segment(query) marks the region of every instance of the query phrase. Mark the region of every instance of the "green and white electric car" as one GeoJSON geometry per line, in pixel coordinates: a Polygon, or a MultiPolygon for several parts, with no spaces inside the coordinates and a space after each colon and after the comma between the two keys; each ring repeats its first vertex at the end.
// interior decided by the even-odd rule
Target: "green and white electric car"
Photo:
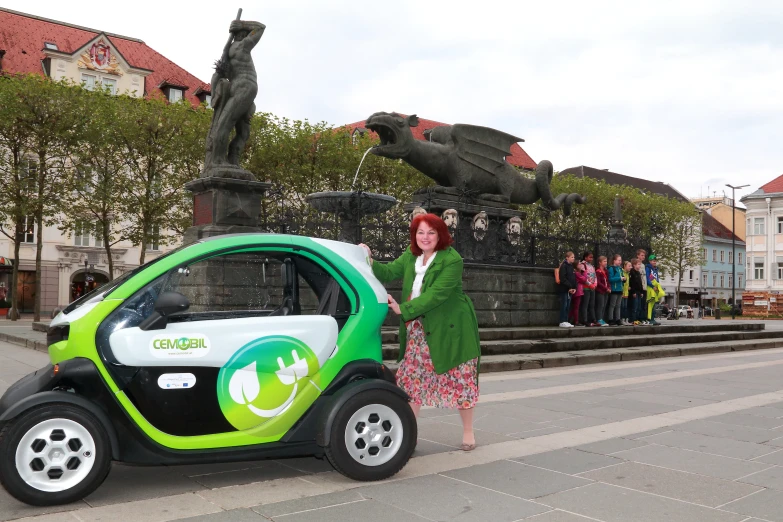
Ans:
{"type": "Polygon", "coordinates": [[[181,247],[123,275],[77,300],[51,321],[47,336],[51,364],[19,380],[0,399],[0,481],[15,498],[35,506],[65,503],[86,497],[103,483],[113,461],[145,465],[224,462],[310,455],[327,459],[340,473],[357,480],[380,480],[397,473],[409,460],[417,439],[416,422],[405,396],[381,360],[381,326],[387,314],[387,292],[373,275],[363,249],[351,244],[297,236],[266,234],[243,234],[216,237],[181,247]]]}

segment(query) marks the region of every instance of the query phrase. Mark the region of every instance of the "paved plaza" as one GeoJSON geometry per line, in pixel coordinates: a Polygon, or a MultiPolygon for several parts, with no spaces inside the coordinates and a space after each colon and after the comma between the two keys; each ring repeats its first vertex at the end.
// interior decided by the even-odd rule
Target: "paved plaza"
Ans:
{"type": "MultiPolygon", "coordinates": [[[[443,520],[560,522],[697,521],[722,522],[783,521],[783,348],[483,375],[476,424],[479,447],[469,454],[457,450],[461,435],[459,417],[450,411],[424,409],[419,429],[420,439],[414,457],[400,474],[385,483],[358,483],[342,477],[323,460],[306,459],[148,468],[115,465],[103,486],[82,502],[53,508],[35,508],[19,503],[0,490],[0,520],[71,521],[279,521],[283,522],[376,520],[393,521],[443,520]]],[[[0,392],[30,370],[46,365],[46,354],[0,341],[0,392]]]]}

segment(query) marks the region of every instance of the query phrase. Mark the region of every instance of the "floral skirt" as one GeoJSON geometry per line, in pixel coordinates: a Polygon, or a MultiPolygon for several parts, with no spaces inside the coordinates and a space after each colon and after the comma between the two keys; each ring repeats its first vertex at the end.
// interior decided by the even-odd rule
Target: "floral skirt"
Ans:
{"type": "Polygon", "coordinates": [[[421,320],[416,319],[407,324],[407,343],[404,358],[397,372],[397,383],[411,398],[413,404],[444,408],[470,409],[476,405],[479,394],[477,372],[478,368],[477,359],[470,360],[443,374],[437,374],[432,363],[421,320]]]}

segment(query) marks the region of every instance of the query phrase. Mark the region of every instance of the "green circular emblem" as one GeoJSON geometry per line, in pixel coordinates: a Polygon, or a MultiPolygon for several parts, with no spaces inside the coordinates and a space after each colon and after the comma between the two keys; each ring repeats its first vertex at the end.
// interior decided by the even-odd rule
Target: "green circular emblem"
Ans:
{"type": "Polygon", "coordinates": [[[270,336],[254,340],[239,349],[221,369],[218,376],[217,385],[218,400],[223,416],[238,430],[250,429],[280,415],[299,415],[292,406],[297,395],[303,386],[313,386],[310,382],[319,371],[319,364],[316,356],[306,344],[295,338],[284,336],[270,336]]]}

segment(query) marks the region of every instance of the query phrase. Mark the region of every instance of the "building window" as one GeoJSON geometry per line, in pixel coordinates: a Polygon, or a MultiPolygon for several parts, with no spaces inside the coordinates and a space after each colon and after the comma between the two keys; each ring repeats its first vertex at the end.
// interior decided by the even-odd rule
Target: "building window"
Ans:
{"type": "Polygon", "coordinates": [[[708,250],[705,248],[704,247],[703,256],[703,257],[706,262],[708,254],[708,250]]]}
{"type": "Polygon", "coordinates": [[[754,218],[754,235],[764,235],[765,233],[765,225],[764,218],[762,217],[756,217],[758,218],[754,218]]]}
{"type": "Polygon", "coordinates": [[[90,237],[91,227],[85,222],[80,221],[75,224],[74,231],[74,246],[90,246],[90,237]]]}
{"type": "Polygon", "coordinates": [[[729,251],[728,258],[729,256],[729,263],[732,264],[734,263],[733,252],[734,251],[729,251]]]}
{"type": "Polygon", "coordinates": [[[733,276],[731,275],[728,276],[728,281],[729,287],[733,287],[733,276]]]}
{"type": "Polygon", "coordinates": [[[117,94],[116,90],[117,88],[117,80],[115,79],[109,79],[105,78],[103,79],[102,80],[102,87],[107,90],[113,95],[117,94]]]}
{"type": "Polygon", "coordinates": [[[205,96],[206,105],[211,108],[212,107],[211,102],[212,97],[211,94],[209,94],[205,96]]]}
{"type": "Polygon", "coordinates": [[[694,272],[695,271],[691,270],[689,272],[689,280],[692,281],[693,281],[694,276],[694,272]]]}
{"type": "Polygon", "coordinates": [[[100,229],[100,223],[98,222],[97,221],[93,229],[95,246],[98,247],[103,247],[103,235],[98,233],[100,229]]]}
{"type": "Polygon", "coordinates": [[[742,260],[742,254],[740,251],[738,254],[738,264],[741,265],[742,265],[743,261],[742,260]]]}
{"type": "Polygon", "coordinates": [[[752,235],[752,230],[751,221],[752,220],[748,219],[746,221],[746,236],[752,235]]]}
{"type": "Polygon", "coordinates": [[[85,74],[81,74],[81,83],[83,84],[84,88],[91,91],[95,90],[96,83],[97,77],[93,75],[85,74]]]}
{"type": "Polygon", "coordinates": [[[147,248],[148,250],[159,251],[160,233],[159,225],[152,225],[152,231],[150,235],[148,244],[147,248]]]}
{"type": "Polygon", "coordinates": [[[715,287],[717,286],[717,274],[713,274],[712,277],[712,286],[715,287]]]}
{"type": "Polygon", "coordinates": [[[773,273],[776,279],[781,280],[783,280],[783,257],[779,256],[777,257],[776,258],[776,265],[775,270],[773,273]]]}
{"type": "Polygon", "coordinates": [[[754,258],[754,264],[753,277],[757,280],[765,278],[764,273],[764,258],[754,258]]]}
{"type": "Polygon", "coordinates": [[[21,224],[21,231],[17,239],[21,243],[26,243],[31,244],[35,243],[35,220],[34,216],[30,215],[23,218],[21,224]]]}
{"type": "Polygon", "coordinates": [[[705,287],[707,286],[708,278],[708,274],[705,272],[702,277],[702,278],[703,285],[701,285],[705,287]]]}
{"type": "Polygon", "coordinates": [[[22,191],[28,194],[32,194],[36,192],[37,182],[37,162],[29,157],[23,157],[20,163],[20,183],[22,191]]]}
{"type": "Polygon", "coordinates": [[[722,273],[720,276],[720,287],[723,288],[724,286],[724,276],[722,273]]]}
{"type": "Polygon", "coordinates": [[[58,46],[54,43],[50,42],[46,42],[44,43],[45,49],[54,50],[58,50],[58,46]]]}
{"type": "Polygon", "coordinates": [[[779,234],[783,234],[783,217],[777,217],[777,233],[779,234]]]}
{"type": "Polygon", "coordinates": [[[183,98],[183,91],[180,89],[173,88],[169,88],[169,93],[168,98],[170,103],[175,103],[179,101],[183,98]]]}
{"type": "Polygon", "coordinates": [[[724,259],[724,250],[721,250],[720,253],[720,261],[721,263],[725,262],[724,259]]]}
{"type": "Polygon", "coordinates": [[[713,249],[712,252],[712,260],[713,262],[717,262],[717,253],[716,249],[713,249]]]}
{"type": "Polygon", "coordinates": [[[743,288],[743,278],[742,274],[738,274],[738,286],[739,288],[743,288]]]}

